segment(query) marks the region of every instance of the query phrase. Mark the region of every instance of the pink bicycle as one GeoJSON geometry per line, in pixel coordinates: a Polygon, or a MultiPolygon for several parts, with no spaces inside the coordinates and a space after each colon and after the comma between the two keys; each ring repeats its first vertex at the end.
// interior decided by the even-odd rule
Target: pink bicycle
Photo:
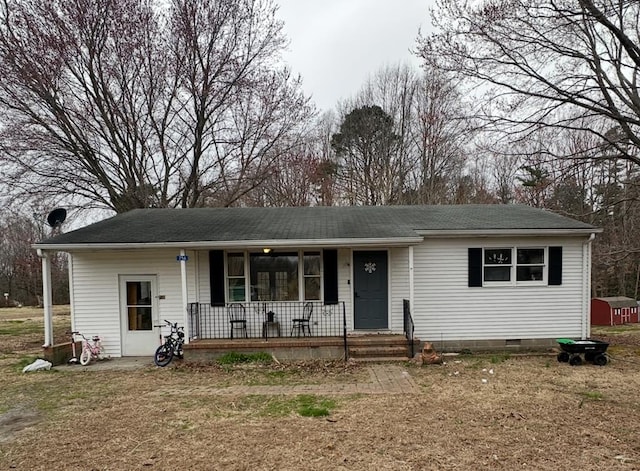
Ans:
{"type": "Polygon", "coordinates": [[[79,360],[80,364],[84,366],[89,364],[91,360],[102,360],[105,356],[103,347],[101,343],[101,338],[95,334],[92,338],[91,341],[85,337],[82,333],[78,332],[73,332],[73,334],[82,336],[82,351],[79,360]]]}

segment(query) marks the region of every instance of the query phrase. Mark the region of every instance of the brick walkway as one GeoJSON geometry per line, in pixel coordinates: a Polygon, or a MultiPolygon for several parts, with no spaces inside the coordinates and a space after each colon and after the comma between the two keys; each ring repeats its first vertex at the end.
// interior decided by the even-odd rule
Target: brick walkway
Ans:
{"type": "Polygon", "coordinates": [[[183,395],[293,395],[306,394],[329,395],[372,394],[411,394],[418,393],[418,388],[410,375],[401,366],[389,364],[377,364],[369,367],[369,381],[360,383],[293,385],[265,386],[233,386],[221,388],[204,386],[196,387],[167,388],[155,391],[151,394],[158,395],[176,394],[183,395]]]}

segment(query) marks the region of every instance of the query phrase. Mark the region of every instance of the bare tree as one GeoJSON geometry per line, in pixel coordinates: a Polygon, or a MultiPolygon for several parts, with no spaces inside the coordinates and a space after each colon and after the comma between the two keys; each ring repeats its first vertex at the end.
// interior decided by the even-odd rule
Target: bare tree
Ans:
{"type": "Polygon", "coordinates": [[[356,95],[341,105],[343,118],[354,109],[370,106],[378,106],[393,119],[393,131],[397,137],[394,153],[394,175],[400,182],[393,189],[401,194],[394,194],[393,202],[407,204],[430,204],[454,201],[457,185],[464,173],[469,143],[473,134],[472,120],[466,116],[462,98],[455,83],[437,70],[428,68],[419,72],[406,65],[384,66],[371,76],[356,95]]]}
{"type": "Polygon", "coordinates": [[[267,177],[275,160],[297,144],[298,134],[312,112],[299,84],[277,60],[286,42],[272,0],[173,0],[168,4],[159,0],[51,0],[4,0],[0,8],[0,71],[5,78],[0,84],[0,106],[7,118],[0,129],[0,162],[6,183],[26,194],[66,195],[84,205],[110,208],[119,212],[138,207],[231,205],[267,177]]]}
{"type": "MultiPolygon", "coordinates": [[[[3,210],[0,215],[0,293],[8,293],[10,302],[26,304],[36,304],[42,292],[42,282],[41,261],[30,245],[50,235],[44,226],[41,215],[36,213],[33,217],[3,210]]],[[[60,253],[51,255],[51,273],[53,280],[53,302],[58,303],[69,303],[67,263],[66,255],[60,253]]]]}
{"type": "Polygon", "coordinates": [[[330,206],[338,203],[339,199],[339,194],[337,181],[338,169],[338,160],[331,145],[331,136],[337,132],[339,124],[334,113],[330,111],[322,114],[317,121],[311,138],[314,146],[314,153],[317,163],[313,180],[317,190],[316,203],[322,206],[330,206]]]}
{"type": "Polygon", "coordinates": [[[261,184],[245,196],[241,201],[248,206],[286,207],[311,206],[317,199],[316,177],[320,163],[312,148],[306,145],[300,145],[285,155],[281,156],[269,175],[265,178],[261,184]]]}
{"type": "Polygon", "coordinates": [[[399,137],[394,131],[393,118],[377,105],[356,108],[346,115],[338,132],[332,136],[331,145],[340,159],[338,176],[350,205],[378,205],[393,204],[396,197],[402,194],[403,179],[401,175],[402,160],[398,157],[397,148],[399,137]]]}
{"type": "MultiPolygon", "coordinates": [[[[481,0],[470,2],[459,0],[439,0],[434,16],[438,32],[418,39],[418,52],[425,62],[448,73],[458,74],[480,87],[475,90],[483,105],[481,112],[487,123],[501,125],[504,130],[525,135],[546,127],[585,130],[582,126],[584,117],[598,117],[607,124],[604,129],[618,128],[624,139],[614,139],[600,128],[586,128],[615,149],[619,157],[640,165],[640,160],[631,147],[640,148],[640,98],[637,82],[640,71],[640,2],[624,0],[526,1],[481,0]]],[[[598,148],[590,149],[592,155],[598,154],[598,148]]]]}
{"type": "Polygon", "coordinates": [[[467,160],[467,153],[474,133],[473,121],[464,111],[462,98],[458,89],[452,81],[435,69],[425,69],[425,73],[418,81],[411,115],[413,119],[413,129],[412,136],[416,158],[412,173],[416,198],[412,203],[431,204],[441,204],[451,201],[457,181],[462,178],[467,160]]]}

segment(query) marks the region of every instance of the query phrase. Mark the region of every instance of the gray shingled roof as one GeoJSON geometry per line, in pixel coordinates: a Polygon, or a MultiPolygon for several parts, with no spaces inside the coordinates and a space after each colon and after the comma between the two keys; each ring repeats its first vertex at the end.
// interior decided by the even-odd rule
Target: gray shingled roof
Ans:
{"type": "Polygon", "coordinates": [[[414,239],[422,234],[431,232],[524,230],[529,231],[559,230],[585,232],[596,229],[593,226],[543,210],[517,205],[444,205],[437,206],[310,207],[280,208],[209,208],[187,209],[137,209],[40,242],[37,247],[97,244],[124,244],[282,240],[397,239],[414,239]]]}
{"type": "Polygon", "coordinates": [[[603,301],[609,304],[609,306],[613,308],[636,307],[638,304],[635,299],[621,296],[617,296],[613,297],[603,297],[593,298],[595,299],[603,301]]]}

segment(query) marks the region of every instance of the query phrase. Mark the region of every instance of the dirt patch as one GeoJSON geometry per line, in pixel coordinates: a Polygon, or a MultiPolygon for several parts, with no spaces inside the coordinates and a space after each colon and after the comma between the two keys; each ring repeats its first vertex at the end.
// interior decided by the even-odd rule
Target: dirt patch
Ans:
{"type": "Polygon", "coordinates": [[[328,384],[366,381],[368,377],[368,373],[361,363],[338,361],[306,361],[271,363],[252,363],[223,365],[213,362],[192,363],[194,362],[177,363],[173,366],[177,372],[212,375],[222,378],[227,385],[248,384],[272,384],[276,385],[285,384],[293,385],[298,384],[328,384]]]}
{"type": "Polygon", "coordinates": [[[604,327],[599,326],[592,328],[592,338],[610,343],[606,352],[613,361],[617,360],[623,362],[640,362],[640,324],[628,324],[620,326],[604,327]]]}
{"type": "Polygon", "coordinates": [[[5,443],[14,438],[16,433],[28,427],[35,425],[41,420],[41,416],[38,411],[32,408],[28,409],[24,407],[19,407],[0,414],[0,444],[5,443]]]}

